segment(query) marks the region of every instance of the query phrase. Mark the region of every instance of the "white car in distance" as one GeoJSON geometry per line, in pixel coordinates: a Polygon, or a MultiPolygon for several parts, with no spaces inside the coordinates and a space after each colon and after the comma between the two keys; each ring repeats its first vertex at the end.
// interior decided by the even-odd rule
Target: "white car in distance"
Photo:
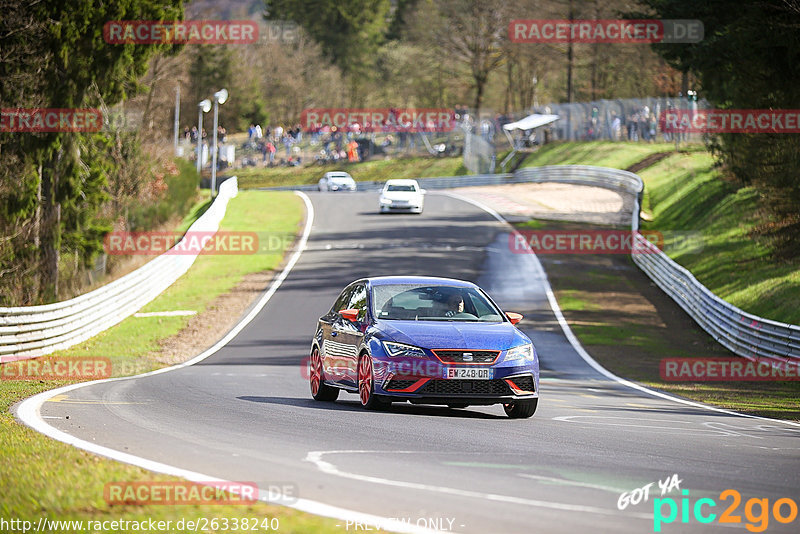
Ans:
{"type": "Polygon", "coordinates": [[[379,209],[381,213],[385,213],[393,211],[405,211],[415,213],[422,213],[424,205],[424,196],[426,191],[420,187],[417,181],[412,179],[393,179],[387,180],[382,191],[379,200],[379,209]]]}
{"type": "Polygon", "coordinates": [[[356,191],[357,188],[356,183],[349,173],[341,171],[333,171],[331,172],[326,172],[322,179],[319,180],[318,185],[319,191],[356,191]]]}

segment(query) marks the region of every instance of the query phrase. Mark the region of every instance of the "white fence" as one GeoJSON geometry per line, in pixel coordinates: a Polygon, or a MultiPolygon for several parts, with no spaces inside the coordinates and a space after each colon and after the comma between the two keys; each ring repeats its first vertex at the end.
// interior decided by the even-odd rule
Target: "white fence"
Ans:
{"type": "MultiPolygon", "coordinates": [[[[111,327],[137,311],[170,286],[192,266],[198,254],[174,254],[164,253],[142,267],[102,287],[73,299],[46,305],[23,307],[0,307],[0,363],[45,355],[77,344],[111,327]]],[[[217,198],[209,208],[190,228],[189,232],[215,232],[225,214],[228,201],[238,194],[237,178],[232,177],[221,184],[217,198]]]]}

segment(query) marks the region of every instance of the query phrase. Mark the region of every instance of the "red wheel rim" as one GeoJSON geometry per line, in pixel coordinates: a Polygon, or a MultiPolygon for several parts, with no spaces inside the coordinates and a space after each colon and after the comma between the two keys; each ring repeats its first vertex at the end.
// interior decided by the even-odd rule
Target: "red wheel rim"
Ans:
{"type": "Polygon", "coordinates": [[[311,360],[310,381],[312,395],[317,395],[320,388],[322,369],[322,364],[319,350],[315,348],[312,354],[311,360]]]}
{"type": "Polygon", "coordinates": [[[372,387],[372,371],[371,358],[367,355],[363,355],[359,363],[358,372],[358,385],[360,398],[362,405],[366,405],[369,401],[372,387]]]}

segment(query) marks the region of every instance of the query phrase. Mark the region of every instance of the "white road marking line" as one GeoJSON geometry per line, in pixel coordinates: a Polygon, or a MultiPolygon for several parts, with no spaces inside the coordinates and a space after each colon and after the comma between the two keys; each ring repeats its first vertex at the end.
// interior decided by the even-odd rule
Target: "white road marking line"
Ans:
{"type": "MultiPolygon", "coordinates": [[[[304,202],[307,210],[307,218],[305,228],[294,253],[278,277],[274,279],[269,289],[246,316],[225,336],[214,345],[193,359],[177,365],[138,375],[78,383],[43,392],[25,400],[18,405],[16,415],[26,425],[47,436],[80,449],[121,462],[137,466],[151,471],[184,478],[196,482],[224,482],[224,480],[144,458],[102,446],[83,440],[61,431],[46,423],[40,412],[42,404],[54,396],[90,385],[106,382],[128,380],[163,373],[193,365],[211,356],[223,347],[254,319],[267,303],[290,273],[305,248],[314,221],[314,209],[309,197],[304,193],[296,191],[304,202]]],[[[357,521],[362,523],[386,525],[386,530],[416,534],[427,534],[434,531],[381,517],[346,509],[307,499],[298,499],[292,502],[277,502],[269,499],[268,493],[259,491],[259,500],[282,505],[316,515],[348,521],[357,521]]]]}
{"type": "MultiPolygon", "coordinates": [[[[796,427],[800,427],[799,423],[768,418],[760,416],[745,414],[675,397],[671,395],[650,389],[646,387],[617,376],[603,367],[588,354],[570,328],[561,311],[550,284],[545,271],[535,254],[528,255],[534,260],[534,265],[541,274],[547,297],[553,312],[567,339],[581,358],[594,369],[606,377],[618,383],[649,395],[685,405],[734,416],[772,422],[796,427]]],[[[526,242],[517,230],[496,211],[476,200],[449,192],[441,193],[469,203],[484,210],[500,222],[510,227],[512,233],[520,236],[520,242],[526,242]]]]}
{"type": "MultiPolygon", "coordinates": [[[[488,501],[503,502],[528,506],[575,512],[593,513],[601,515],[622,516],[616,509],[609,509],[580,505],[537,500],[461,489],[410,482],[406,482],[365,475],[361,475],[340,470],[333,464],[322,459],[324,455],[335,454],[369,453],[392,454],[430,454],[424,451],[387,451],[365,450],[334,450],[330,451],[310,451],[304,460],[315,464],[320,471],[332,475],[355,480],[409,489],[420,490],[463,497],[468,497],[488,501]]],[[[652,515],[646,514],[626,513],[624,517],[632,517],[640,519],[652,520],[652,515]]]]}

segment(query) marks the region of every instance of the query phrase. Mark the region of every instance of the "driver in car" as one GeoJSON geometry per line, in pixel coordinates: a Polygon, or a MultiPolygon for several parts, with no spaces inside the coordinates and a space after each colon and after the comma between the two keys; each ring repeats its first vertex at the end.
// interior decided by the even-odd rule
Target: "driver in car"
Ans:
{"type": "Polygon", "coordinates": [[[447,301],[447,306],[448,310],[444,313],[446,317],[452,317],[460,313],[464,313],[464,300],[460,294],[457,293],[450,296],[447,301]]]}

